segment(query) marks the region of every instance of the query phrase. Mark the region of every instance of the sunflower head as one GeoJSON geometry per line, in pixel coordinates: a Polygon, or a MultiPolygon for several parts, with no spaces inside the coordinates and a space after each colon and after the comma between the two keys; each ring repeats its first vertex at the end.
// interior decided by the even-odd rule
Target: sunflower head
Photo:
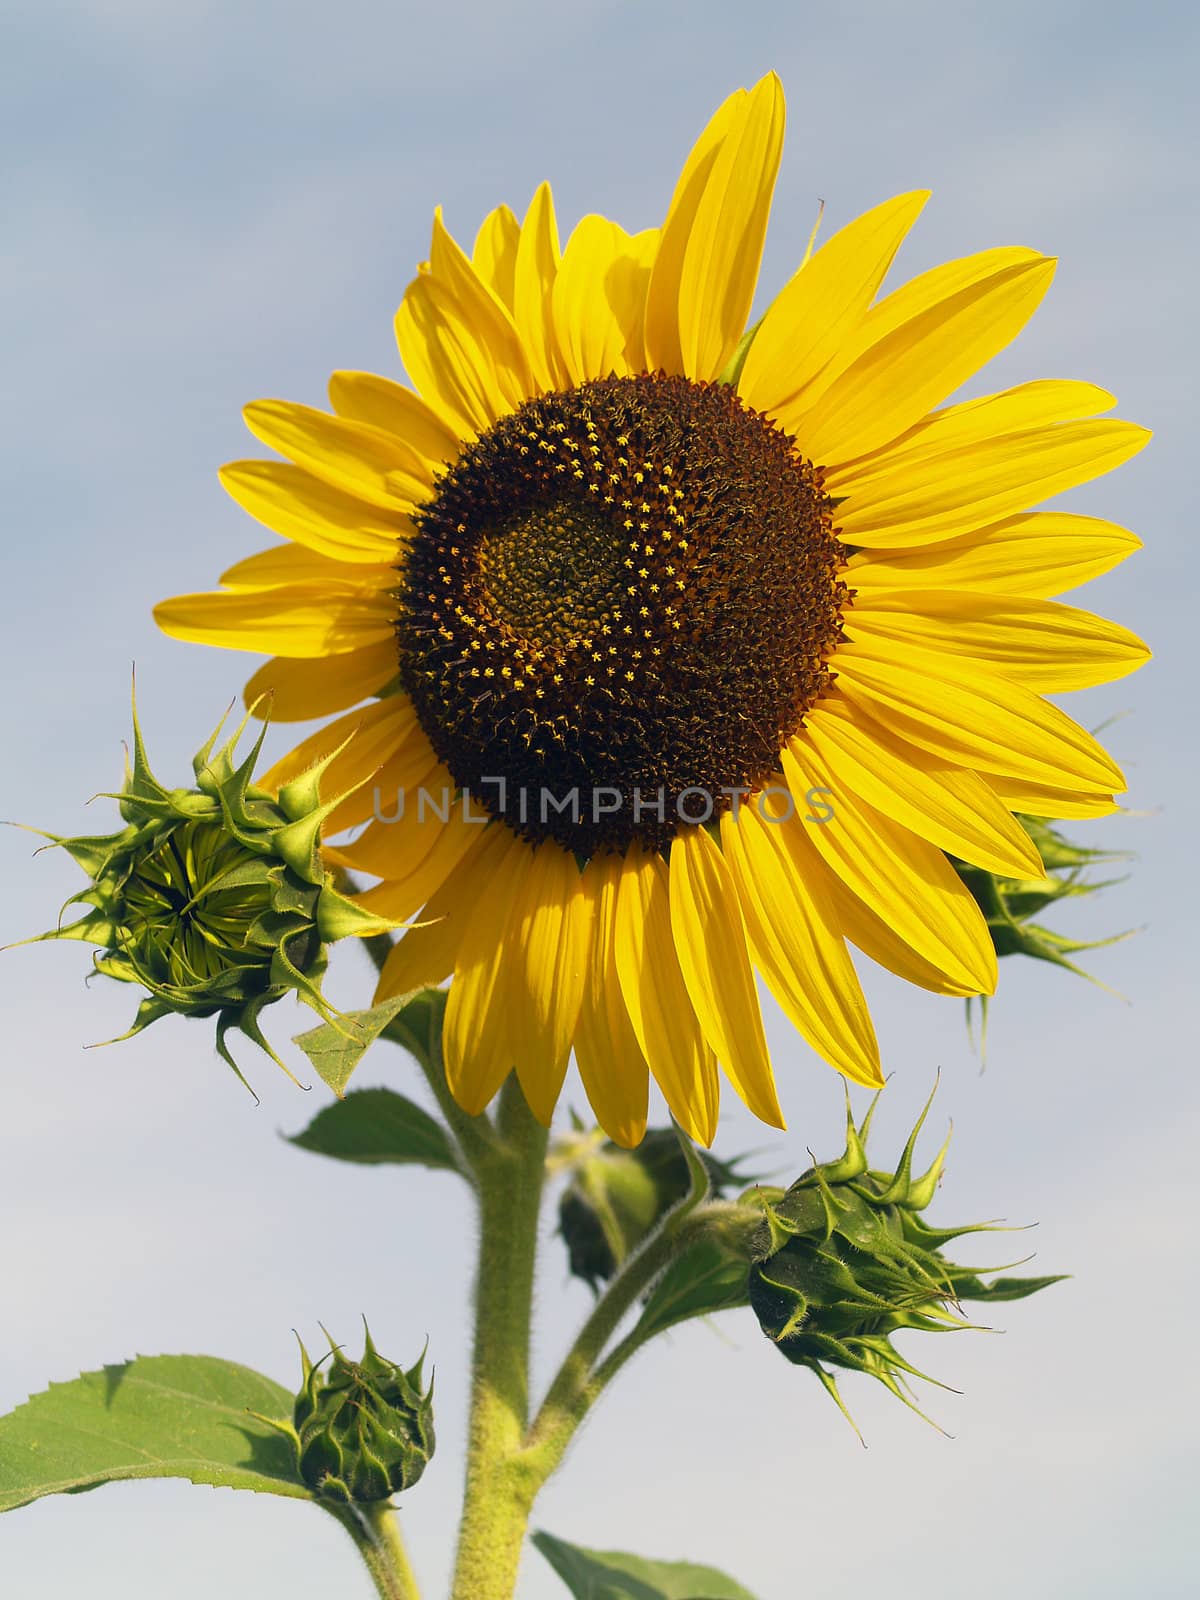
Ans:
{"type": "MultiPolygon", "coordinates": [[[[689,1192],[691,1173],[674,1129],[651,1129],[634,1149],[623,1149],[609,1140],[597,1146],[592,1136],[575,1136],[578,1148],[571,1179],[559,1202],[559,1232],[566,1243],[571,1273],[594,1288],[608,1280],[665,1213],[689,1192]]],[[[697,1151],[709,1175],[710,1193],[716,1199],[748,1182],[735,1162],[725,1162],[705,1151],[697,1151]]]]}
{"type": "Polygon", "coordinates": [[[876,1171],[868,1165],[865,1144],[874,1105],[858,1127],[848,1109],[846,1147],[839,1161],[813,1165],[779,1199],[761,1199],[764,1220],[749,1277],[749,1299],[763,1330],[791,1363],[811,1369],[841,1407],[833,1367],[871,1375],[914,1410],[906,1377],[930,1378],[900,1355],[891,1336],[902,1330],[942,1331],[973,1326],[957,1313],[962,1300],[1004,1301],[1022,1298],[1060,1279],[1055,1277],[983,1279],[996,1270],[961,1267],[947,1259],[942,1247],[963,1234],[987,1230],[987,1224],[934,1229],[921,1217],[939,1185],[949,1138],[924,1174],[913,1176],[912,1163],[915,1144],[929,1107],[927,1103],[893,1172],[876,1171]]]}
{"type": "Polygon", "coordinates": [[[540,185],[522,218],[498,205],[465,249],[436,212],[427,257],[405,290],[393,327],[405,379],[343,370],[329,380],[329,411],[272,399],[245,408],[249,431],[278,458],[231,462],[221,476],[237,504],[284,539],[224,572],[220,592],[176,596],[155,609],[171,636],[267,654],[246,695],[273,689],[278,719],[327,719],[270,776],[283,784],[325,755],[354,796],[327,829],[366,826],[327,858],[377,880],[362,903],[412,926],[386,961],[378,1001],[452,978],[444,1033],[447,1083],[465,1111],[481,1113],[514,1068],[530,1107],[549,1123],[573,1053],[596,1118],[616,1144],[635,1147],[645,1133],[651,1078],[689,1137],[713,1142],[724,1076],[757,1118],[784,1125],[757,992],[759,978],[813,1050],[854,1082],[882,1084],[881,1054],[850,947],[925,990],[958,998],[992,994],[998,977],[994,930],[952,862],[1026,881],[1043,869],[1018,815],[1105,816],[1125,779],[1102,747],[1043,696],[1108,682],[1140,665],[1147,648],[1129,631],[1057,599],[1137,549],[1136,536],[1099,518],[1033,508],[1129,460],[1149,435],[1108,412],[1114,396],[1083,380],[1036,379],[966,400],[960,391],[1020,334],[1051,285],[1055,260],[1025,245],[986,249],[894,283],[891,265],[929,196],[916,190],[885,199],[814,248],[751,321],[784,131],[783,89],[774,73],[720,105],[688,155],[658,225],[636,233],[591,213],[561,241],[551,188],[540,185]]]}
{"type": "Polygon", "coordinates": [[[392,924],[367,914],[336,890],[317,850],[321,823],[331,806],[319,800],[320,764],[272,796],[251,781],[265,730],[242,762],[234,756],[241,728],[218,749],[219,727],[194,758],[195,787],[167,790],[150,769],[134,707],[132,760],[127,760],[126,782],[117,799],[125,827],[109,836],[49,837],[84,869],[90,883],[67,902],[88,908],[79,919],[38,937],[91,942],[97,972],[147,990],[127,1038],[169,1013],[217,1018],[217,1049],[237,1072],[224,1040],[234,1025],[273,1055],[256,1021],[263,1008],[293,991],[328,1021],[334,1014],[321,993],[326,942],[351,934],[367,935],[392,924]]]}
{"type": "Polygon", "coordinates": [[[378,1501],[412,1487],[422,1475],[435,1449],[431,1386],[422,1390],[423,1354],[407,1372],[378,1354],[367,1328],[363,1357],[357,1362],[348,1361],[333,1343],[326,1362],[313,1363],[301,1343],[303,1382],[295,1402],[293,1417],[300,1475],[319,1497],[344,1503],[378,1501]]]}

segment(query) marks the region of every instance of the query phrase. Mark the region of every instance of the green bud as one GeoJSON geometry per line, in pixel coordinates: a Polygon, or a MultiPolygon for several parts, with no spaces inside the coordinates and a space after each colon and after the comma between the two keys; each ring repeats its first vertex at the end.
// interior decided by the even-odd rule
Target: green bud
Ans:
{"type": "Polygon", "coordinates": [[[1129,853],[1098,850],[1072,844],[1046,820],[1030,817],[1017,818],[1039,849],[1046,872],[1044,879],[1022,880],[1005,878],[957,860],[953,864],[984,913],[998,956],[1019,954],[1054,963],[1081,976],[1090,977],[1069,959],[1074,953],[1110,945],[1130,936],[1128,932],[1093,941],[1074,941],[1031,920],[1056,902],[1095,893],[1123,880],[1118,877],[1096,881],[1085,876],[1088,869],[1102,862],[1129,859],[1129,853]]]}
{"type": "Polygon", "coordinates": [[[132,763],[127,757],[125,785],[116,798],[125,827],[110,835],[71,837],[44,836],[69,853],[91,881],[66,903],[88,907],[81,918],[37,937],[43,940],[70,939],[93,943],[95,969],[108,977],[141,986],[146,992],[126,1039],[169,1013],[216,1018],[216,1044],[221,1056],[241,1076],[226,1046],[226,1034],[234,1025],[280,1062],[257,1026],[261,1009],[292,991],[329,1023],[337,1014],[321,994],[326,942],[351,934],[364,936],[391,926],[337,892],[320,856],[320,825],[342,797],[322,803],[318,784],[330,757],[272,795],[251,781],[266,729],[240,764],[234,751],[246,722],[217,750],[219,727],[194,759],[195,788],[166,790],[154,776],[148,762],[134,705],[132,763]]]}
{"type": "MultiPolygon", "coordinates": [[[[952,863],[982,910],[998,956],[1021,955],[1048,962],[1083,977],[1103,988],[1109,988],[1070,959],[1082,951],[1110,946],[1131,936],[1133,930],[1091,941],[1075,940],[1031,920],[1058,901],[1092,894],[1121,881],[1121,877],[1096,881],[1085,876],[1087,869],[1102,862],[1130,859],[1130,853],[1097,850],[1073,844],[1044,819],[1019,815],[1017,819],[1039,848],[1046,875],[1043,879],[1023,880],[1005,878],[951,857],[952,863]]],[[[989,997],[979,998],[984,1049],[986,1045],[989,997]]],[[[966,999],[968,1029],[972,1023],[974,1000],[966,999]]]]}
{"type": "Polygon", "coordinates": [[[914,1176],[912,1164],[916,1141],[932,1101],[931,1095],[893,1173],[870,1169],[865,1147],[874,1105],[857,1128],[847,1105],[846,1151],[837,1162],[818,1164],[802,1175],[779,1199],[761,1198],[764,1219],[750,1272],[749,1299],[763,1330],[791,1363],[811,1369],[845,1413],[831,1367],[873,1376],[915,1411],[907,1379],[912,1375],[936,1383],[902,1357],[890,1340],[900,1330],[944,1331],[972,1326],[957,1313],[963,1300],[1004,1301],[1022,1298],[1054,1282],[1059,1277],[982,1279],[999,1270],[960,1267],[946,1258],[942,1247],[963,1234],[990,1230],[989,1223],[936,1230],[920,1216],[933,1198],[944,1164],[949,1136],[927,1171],[914,1176]]]}
{"type": "Polygon", "coordinates": [[[421,1477],[435,1449],[431,1385],[422,1393],[423,1355],[407,1372],[379,1355],[366,1329],[364,1355],[359,1363],[348,1362],[332,1341],[329,1355],[314,1365],[301,1343],[303,1383],[296,1399],[293,1417],[300,1476],[319,1497],[344,1503],[378,1501],[412,1487],[421,1477]]]}
{"type": "MultiPolygon", "coordinates": [[[[555,1153],[573,1167],[571,1180],[559,1202],[559,1232],[567,1246],[570,1272],[596,1290],[599,1284],[609,1279],[665,1212],[689,1193],[690,1173],[676,1133],[670,1128],[649,1130],[639,1145],[629,1150],[607,1141],[597,1144],[594,1135],[570,1136],[555,1153]]],[[[748,1181],[736,1171],[736,1163],[725,1163],[704,1150],[696,1151],[708,1172],[712,1197],[717,1198],[748,1181]]]]}

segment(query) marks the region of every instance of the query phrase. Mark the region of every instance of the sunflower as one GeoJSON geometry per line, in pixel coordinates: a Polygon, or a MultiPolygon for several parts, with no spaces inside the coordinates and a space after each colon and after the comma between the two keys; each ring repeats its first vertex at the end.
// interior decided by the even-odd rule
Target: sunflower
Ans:
{"type": "Polygon", "coordinates": [[[549,1122],[572,1051],[598,1122],[624,1146],[642,1138],[651,1076],[684,1129],[708,1145],[717,1125],[720,1067],[756,1117],[784,1126],[760,1013],[756,970],[804,1039],[843,1075],[880,1084],[879,1049],[848,945],[923,988],[955,997],[993,992],[997,965],[986,922],[946,854],[1013,878],[1041,877],[1039,855],[1016,816],[1089,817],[1111,812],[1123,775],[1092,737],[1042,696],[1120,677],[1149,653],[1128,631],[1053,599],[1138,549],[1135,535],[1097,518],[1027,508],[1113,468],[1144,446],[1146,430],[1099,416],[1114,397],[1083,381],[1038,381],[949,406],[943,402],[1019,333],[1049,288],[1055,262],[1028,248],[995,248],[936,267],[880,298],[880,284],[928,194],[902,193],[856,219],[809,255],[755,324],[747,329],[783,138],[784,94],[774,74],[722,104],[689,155],[661,226],[632,235],[600,215],[585,216],[561,250],[551,192],[542,185],[521,222],[505,205],[488,215],[468,256],[435,214],[430,252],[395,316],[399,354],[412,386],[349,370],[331,378],[331,413],[274,400],[246,408],[248,429],[283,460],[237,461],[221,475],[235,501],[285,540],[225,572],[222,592],[175,597],[156,610],[173,637],[274,655],[249,681],[248,699],[271,691],[276,720],[335,717],[273,769],[278,785],[333,752],[331,788],[359,787],[327,819],[328,836],[367,824],[329,858],[380,880],[361,900],[390,918],[417,919],[386,962],[379,999],[452,978],[444,1030],[447,1080],[461,1105],[479,1113],[514,1067],[533,1113],[549,1122]]]}

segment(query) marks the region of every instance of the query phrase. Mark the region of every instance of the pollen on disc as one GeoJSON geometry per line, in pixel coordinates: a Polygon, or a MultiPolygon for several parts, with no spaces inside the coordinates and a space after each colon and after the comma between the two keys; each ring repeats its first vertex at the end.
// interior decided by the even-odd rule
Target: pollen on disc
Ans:
{"type": "Polygon", "coordinates": [[[680,824],[680,796],[711,796],[714,816],[777,769],[780,748],[831,683],[827,662],[838,642],[849,593],[840,573],[845,561],[819,474],[783,431],[743,404],[731,387],[660,375],[602,379],[530,400],[470,445],[416,516],[417,531],[402,565],[396,630],[401,681],[435,750],[460,786],[531,841],[551,837],[578,854],[666,844],[680,824]],[[544,798],[574,793],[581,803],[557,809],[544,798]]]}

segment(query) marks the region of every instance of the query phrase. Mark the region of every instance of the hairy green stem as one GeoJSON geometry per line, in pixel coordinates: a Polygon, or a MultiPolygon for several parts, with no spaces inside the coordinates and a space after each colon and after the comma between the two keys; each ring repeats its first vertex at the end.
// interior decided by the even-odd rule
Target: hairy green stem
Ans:
{"type": "Polygon", "coordinates": [[[635,1329],[601,1362],[602,1352],[629,1310],[688,1241],[692,1230],[707,1214],[687,1206],[668,1213],[622,1265],[596,1303],[553,1380],[526,1438],[526,1451],[539,1485],[555,1470],[576,1430],[605,1386],[642,1345],[635,1329]]]}
{"type": "Polygon", "coordinates": [[[350,1505],[334,1513],[353,1539],[382,1600],[420,1600],[420,1592],[403,1541],[397,1517],[388,1506],[379,1504],[350,1505]]]}
{"type": "Polygon", "coordinates": [[[524,1454],[523,1443],[528,1419],[530,1327],[540,1208],[548,1133],[533,1119],[514,1075],[502,1087],[497,1119],[499,1143],[476,1167],[480,1206],[480,1239],[475,1304],[475,1337],[465,1496],[451,1600],[512,1600],[532,1501],[541,1481],[524,1454]]]}

